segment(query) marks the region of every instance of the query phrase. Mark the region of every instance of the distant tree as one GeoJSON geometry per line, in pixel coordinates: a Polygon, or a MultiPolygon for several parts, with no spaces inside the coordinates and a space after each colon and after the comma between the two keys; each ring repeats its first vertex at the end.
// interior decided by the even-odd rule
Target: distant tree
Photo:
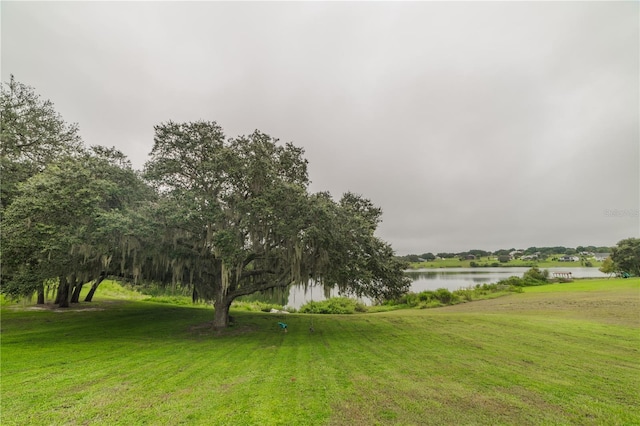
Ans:
{"type": "Polygon", "coordinates": [[[549,247],[538,247],[537,250],[540,254],[539,256],[543,258],[545,258],[555,254],[551,248],[549,247]]]}
{"type": "Polygon", "coordinates": [[[504,263],[506,263],[510,261],[511,259],[512,258],[508,255],[499,255],[498,258],[499,262],[504,263]]]}
{"type": "Polygon", "coordinates": [[[420,256],[423,259],[428,261],[432,261],[436,259],[436,257],[433,253],[427,252],[429,253],[425,253],[420,256]]]}
{"type": "Polygon", "coordinates": [[[610,276],[614,273],[616,272],[616,266],[611,257],[609,255],[603,262],[599,270],[604,273],[609,275],[610,276]]]}
{"type": "Polygon", "coordinates": [[[441,252],[443,253],[438,253],[437,256],[444,259],[449,258],[453,258],[457,255],[455,253],[451,253],[441,252]]]}
{"type": "Polygon", "coordinates": [[[408,255],[403,256],[400,258],[404,261],[412,263],[416,263],[421,261],[421,257],[415,254],[410,254],[408,255]]]}
{"type": "Polygon", "coordinates": [[[612,248],[611,259],[615,264],[617,270],[629,273],[637,276],[640,275],[640,238],[628,238],[617,243],[617,246],[612,248]]]}
{"type": "Polygon", "coordinates": [[[468,253],[469,254],[473,255],[479,258],[480,257],[485,257],[489,255],[490,253],[484,250],[476,249],[471,249],[473,250],[469,250],[468,253]]]}

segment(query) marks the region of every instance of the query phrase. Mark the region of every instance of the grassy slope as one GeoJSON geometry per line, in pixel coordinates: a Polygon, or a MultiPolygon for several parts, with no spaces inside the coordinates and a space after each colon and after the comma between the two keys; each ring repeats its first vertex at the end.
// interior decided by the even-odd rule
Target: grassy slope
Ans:
{"type": "Polygon", "coordinates": [[[313,316],[316,333],[309,333],[310,316],[235,312],[237,326],[218,336],[205,323],[213,317],[210,308],[105,300],[79,306],[95,310],[49,311],[2,310],[2,425],[48,424],[301,424],[367,425],[376,424],[640,424],[640,279],[579,281],[575,283],[529,288],[524,294],[430,310],[410,310],[347,316],[313,316]],[[285,319],[290,331],[285,335],[278,330],[277,321],[285,319]]]}

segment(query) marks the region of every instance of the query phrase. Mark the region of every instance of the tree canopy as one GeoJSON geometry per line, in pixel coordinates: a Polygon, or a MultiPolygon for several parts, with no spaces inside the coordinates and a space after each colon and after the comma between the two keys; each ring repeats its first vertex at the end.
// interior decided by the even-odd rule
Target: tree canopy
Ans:
{"type": "Polygon", "coordinates": [[[165,245],[174,245],[161,260],[162,266],[171,270],[172,279],[190,283],[197,297],[213,301],[215,308],[214,326],[221,327],[227,326],[229,305],[237,297],[271,289],[317,283],[338,288],[343,292],[379,298],[407,290],[409,282],[403,275],[403,264],[394,259],[390,246],[373,236],[382,213],[370,201],[349,192],[336,204],[328,193],[310,194],[308,188],[307,162],[303,156],[303,150],[291,144],[279,145],[277,140],[259,131],[233,139],[227,139],[218,123],[201,121],[181,124],[170,122],[156,126],[155,144],[145,170],[145,177],[161,192],[165,245]]]}
{"type": "Polygon", "coordinates": [[[616,247],[612,248],[611,258],[613,261],[617,270],[621,272],[626,272],[640,277],[640,238],[630,238],[619,241],[616,247]]]}
{"type": "Polygon", "coordinates": [[[62,307],[77,301],[82,284],[95,279],[93,288],[108,274],[135,281],[190,285],[195,298],[214,302],[214,326],[226,327],[230,303],[236,298],[258,292],[283,291],[294,285],[316,285],[339,289],[341,293],[380,299],[394,298],[407,291],[411,280],[402,274],[406,265],[395,258],[391,246],[374,235],[383,211],[358,194],[346,193],[336,202],[329,193],[311,194],[304,150],[260,132],[228,139],[219,124],[209,121],[182,123],[167,122],[155,126],[154,145],[142,176],[136,173],[121,151],[99,146],[84,148],[76,126],[65,123],[50,101],[41,99],[31,88],[12,79],[2,90],[2,230],[2,292],[14,296],[37,293],[42,304],[45,282],[58,287],[56,302],[62,307]]]}
{"type": "Polygon", "coordinates": [[[2,84],[0,96],[0,140],[0,172],[2,176],[2,188],[0,201],[3,208],[9,205],[15,196],[18,184],[41,170],[50,162],[56,158],[78,152],[82,145],[77,125],[66,123],[55,109],[51,101],[42,99],[33,88],[15,80],[12,74],[9,82],[2,84]]]}
{"type": "Polygon", "coordinates": [[[71,292],[79,293],[82,284],[109,272],[113,274],[127,272],[134,274],[136,265],[131,265],[128,256],[135,233],[136,214],[133,209],[150,195],[139,178],[127,165],[122,166],[122,153],[100,147],[74,157],[65,157],[51,162],[40,172],[18,185],[18,196],[7,208],[3,217],[3,292],[14,295],[25,294],[41,289],[43,281],[58,280],[60,287],[58,303],[66,307],[71,292]],[[116,263],[121,266],[121,271],[111,270],[116,263]]]}
{"type": "Polygon", "coordinates": [[[38,291],[38,303],[44,303],[43,284],[48,283],[58,288],[56,300],[63,307],[77,300],[82,285],[89,280],[108,274],[135,275],[136,268],[132,261],[135,257],[134,246],[141,230],[145,229],[140,220],[145,205],[153,196],[153,192],[132,169],[130,163],[122,153],[112,148],[97,146],[86,148],[79,137],[77,125],[66,123],[54,108],[51,101],[41,99],[32,88],[15,80],[12,75],[10,82],[2,86],[1,101],[2,112],[0,161],[2,176],[1,214],[2,238],[2,292],[11,296],[28,295],[38,291]]]}

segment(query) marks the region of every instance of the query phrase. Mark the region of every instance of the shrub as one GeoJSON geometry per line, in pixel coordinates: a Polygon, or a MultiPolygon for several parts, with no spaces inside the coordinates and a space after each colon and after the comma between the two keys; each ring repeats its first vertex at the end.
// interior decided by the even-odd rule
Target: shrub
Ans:
{"type": "MultiPolygon", "coordinates": [[[[469,302],[491,293],[506,292],[523,292],[522,286],[526,285],[524,280],[516,276],[512,276],[497,283],[485,283],[456,290],[452,292],[445,288],[441,288],[434,291],[428,290],[418,293],[408,293],[396,299],[386,301],[384,306],[393,307],[400,309],[404,307],[424,309],[437,307],[459,303],[462,301],[469,302]]],[[[374,306],[373,310],[377,310],[374,306]]]]}
{"type": "Polygon", "coordinates": [[[160,303],[178,305],[189,305],[194,304],[190,298],[183,296],[153,296],[142,300],[156,303],[160,303]]]}
{"type": "Polygon", "coordinates": [[[435,296],[433,291],[426,290],[428,291],[424,291],[418,294],[419,300],[425,302],[431,301],[435,296]]]}
{"type": "Polygon", "coordinates": [[[453,301],[458,298],[447,289],[443,288],[441,288],[436,290],[434,295],[436,299],[437,299],[443,304],[449,304],[453,302],[453,301]]]}
{"type": "Polygon", "coordinates": [[[154,297],[167,296],[183,296],[192,297],[192,291],[191,287],[178,285],[171,286],[154,283],[143,283],[135,287],[129,283],[122,283],[122,287],[132,290],[140,292],[140,293],[154,297]]]}
{"type": "Polygon", "coordinates": [[[460,289],[453,292],[454,296],[465,301],[472,301],[473,299],[473,291],[469,289],[460,289]]]}
{"type": "Polygon", "coordinates": [[[405,303],[410,307],[414,307],[418,305],[420,301],[420,299],[419,294],[414,293],[410,292],[412,293],[407,293],[405,298],[406,302],[405,303]]]}
{"type": "Polygon", "coordinates": [[[549,272],[548,270],[541,270],[537,267],[533,267],[523,274],[523,279],[526,281],[538,281],[542,283],[548,282],[549,272]]]}
{"type": "Polygon", "coordinates": [[[516,276],[511,276],[511,277],[501,280],[496,283],[496,285],[500,286],[500,285],[508,287],[511,286],[521,287],[525,285],[524,281],[520,278],[516,276]]]}
{"type": "Polygon", "coordinates": [[[355,312],[362,312],[366,311],[366,307],[361,303],[353,299],[342,297],[336,297],[318,302],[312,301],[305,304],[299,309],[300,313],[336,314],[352,314],[355,312]]]}
{"type": "Polygon", "coordinates": [[[430,302],[424,303],[420,305],[420,309],[426,309],[439,307],[444,306],[437,300],[431,300],[430,302]]]}
{"type": "Polygon", "coordinates": [[[529,278],[525,278],[527,279],[523,279],[523,286],[536,286],[545,284],[545,282],[537,280],[536,280],[529,278]]]}
{"type": "Polygon", "coordinates": [[[273,309],[281,310],[283,306],[279,305],[257,301],[251,301],[235,300],[232,305],[236,309],[255,312],[269,312],[273,309]]]}

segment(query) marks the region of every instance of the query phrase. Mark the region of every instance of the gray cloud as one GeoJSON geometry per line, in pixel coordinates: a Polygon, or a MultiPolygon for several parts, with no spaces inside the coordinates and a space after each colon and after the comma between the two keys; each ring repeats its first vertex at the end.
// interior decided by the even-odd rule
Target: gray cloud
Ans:
{"type": "Polygon", "coordinates": [[[153,126],[165,120],[216,120],[231,137],[257,129],[306,148],[314,190],[329,190],[337,196],[346,190],[364,194],[385,210],[379,233],[401,253],[547,245],[613,244],[622,238],[640,235],[638,217],[632,213],[640,207],[639,98],[639,3],[553,2],[298,3],[138,2],[2,3],[2,80],[12,74],[54,102],[67,121],[79,122],[86,143],[117,146],[142,168],[153,142],[153,126]]]}

